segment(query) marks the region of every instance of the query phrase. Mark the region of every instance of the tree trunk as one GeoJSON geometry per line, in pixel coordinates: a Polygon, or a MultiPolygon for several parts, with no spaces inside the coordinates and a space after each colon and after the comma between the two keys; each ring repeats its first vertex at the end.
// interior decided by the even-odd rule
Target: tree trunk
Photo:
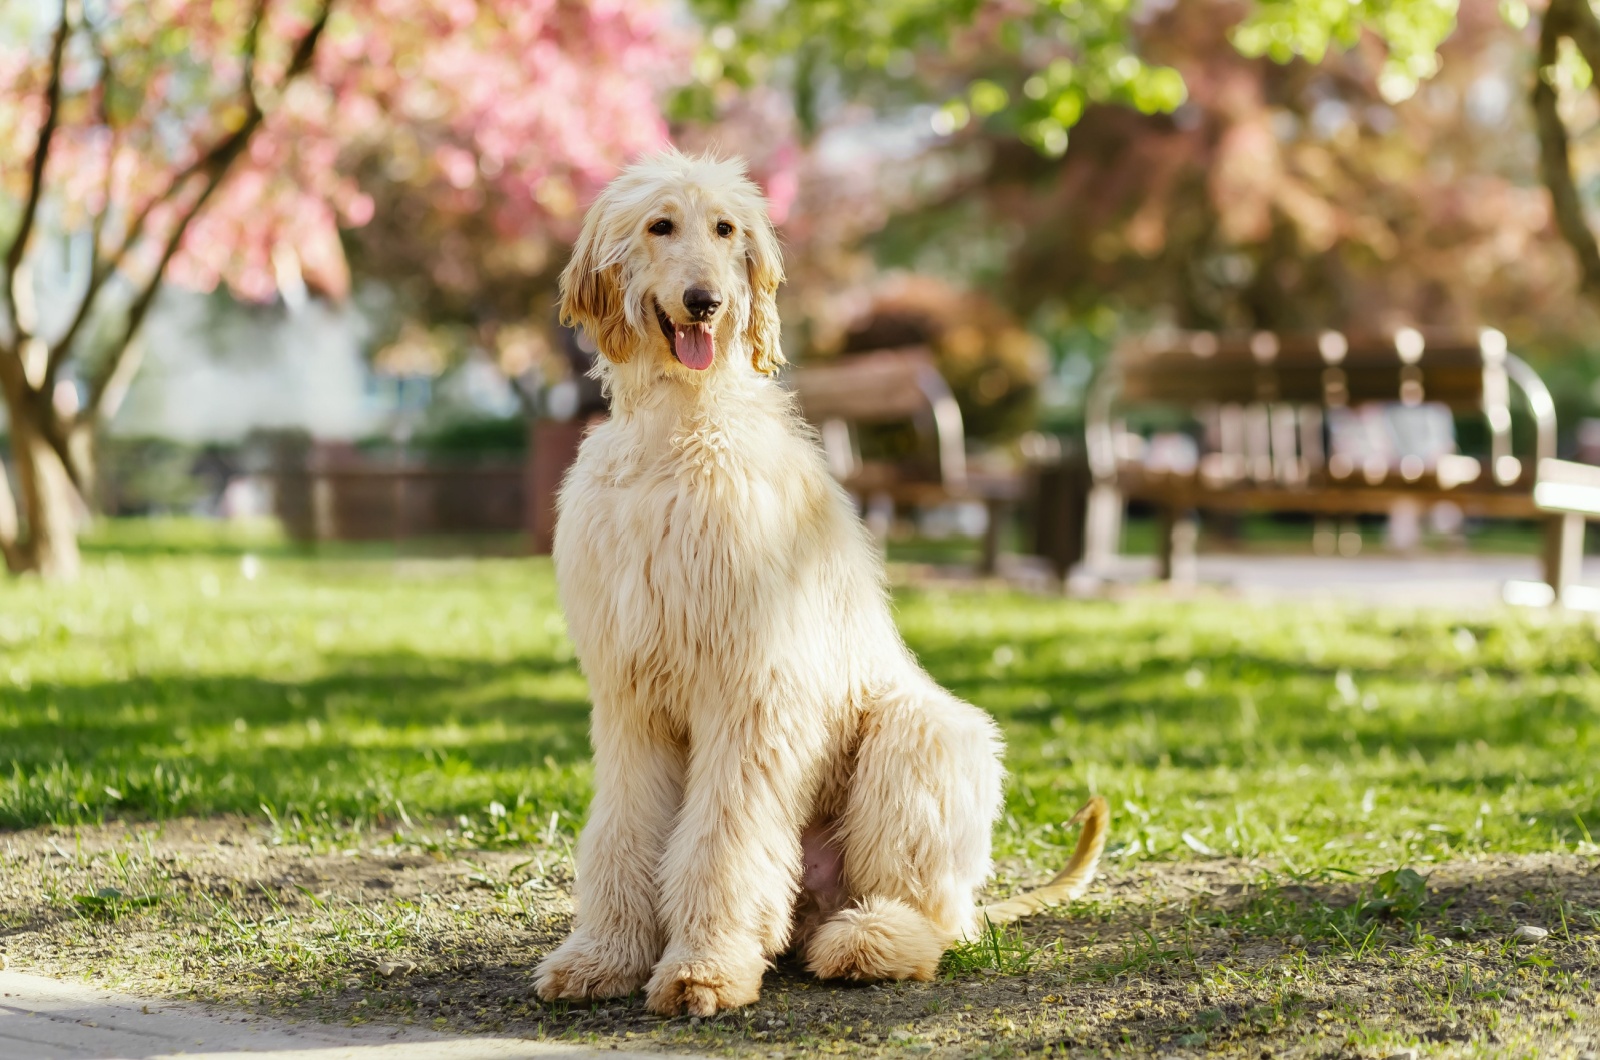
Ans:
{"type": "Polygon", "coordinates": [[[54,580],[71,580],[79,574],[80,556],[77,540],[79,500],[60,458],[43,435],[35,419],[37,412],[25,402],[13,401],[9,403],[11,453],[25,526],[20,528],[20,539],[10,551],[14,569],[54,580]]]}
{"type": "Polygon", "coordinates": [[[1600,299],[1600,246],[1585,209],[1579,179],[1572,166],[1570,137],[1560,109],[1561,101],[1554,76],[1563,39],[1573,45],[1595,75],[1590,84],[1600,94],[1600,18],[1587,0],[1551,0],[1541,21],[1534,89],[1531,96],[1539,145],[1541,176],[1550,194],[1555,227],[1577,257],[1580,291],[1592,299],[1600,299]]]}

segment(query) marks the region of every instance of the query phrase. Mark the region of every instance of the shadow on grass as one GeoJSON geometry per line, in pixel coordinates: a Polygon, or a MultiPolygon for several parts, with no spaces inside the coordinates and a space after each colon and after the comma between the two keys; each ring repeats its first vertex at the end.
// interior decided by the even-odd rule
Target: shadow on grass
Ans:
{"type": "MultiPolygon", "coordinates": [[[[575,662],[545,653],[495,660],[402,652],[323,655],[324,671],[308,679],[257,674],[181,675],[32,686],[12,693],[9,725],[0,743],[0,827],[223,812],[315,814],[325,819],[395,817],[404,804],[416,815],[480,813],[490,801],[534,793],[579,817],[587,794],[587,700],[575,662]]],[[[923,662],[951,690],[992,710],[1007,728],[1016,775],[1063,765],[1048,741],[1066,739],[1073,759],[1116,769],[1169,767],[1193,772],[1196,785],[1211,768],[1258,771],[1277,762],[1419,755],[1426,762],[1478,745],[1525,758],[1487,757],[1459,775],[1418,766],[1430,790],[1493,795],[1538,776],[1541,782],[1578,779],[1585,762],[1569,748],[1600,727],[1595,709],[1575,696],[1491,684],[1444,702],[1418,677],[1399,708],[1334,707],[1337,668],[1317,669],[1252,655],[1210,656],[1207,688],[1188,684],[1194,661],[1181,657],[1147,659],[1132,667],[1048,663],[1060,640],[997,636],[923,646],[923,662]],[[1001,643],[1038,663],[997,676],[986,670],[1001,643]],[[1253,697],[1248,732],[1241,731],[1241,697],[1253,697]]],[[[1550,806],[1548,822],[1567,843],[1589,838],[1583,829],[1600,823],[1596,805],[1568,803],[1550,806]]],[[[1355,685],[1400,681],[1395,673],[1376,667],[1353,670],[1355,685]]]]}
{"type": "Polygon", "coordinates": [[[497,661],[388,653],[328,657],[328,672],[302,680],[245,675],[135,677],[127,680],[34,686],[15,694],[0,764],[0,827],[21,828],[45,823],[237,812],[311,813],[330,820],[394,817],[408,798],[420,814],[481,812],[491,798],[560,794],[561,810],[579,813],[587,784],[572,777],[585,771],[588,706],[574,663],[539,656],[497,661]]]}

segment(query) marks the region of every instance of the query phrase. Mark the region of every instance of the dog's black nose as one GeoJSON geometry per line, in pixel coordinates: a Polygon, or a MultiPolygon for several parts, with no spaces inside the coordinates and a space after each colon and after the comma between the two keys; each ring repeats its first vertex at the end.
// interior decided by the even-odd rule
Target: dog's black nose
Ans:
{"type": "Polygon", "coordinates": [[[712,316],[721,305],[720,294],[702,287],[692,287],[687,289],[683,297],[685,308],[697,320],[705,320],[712,316]]]}

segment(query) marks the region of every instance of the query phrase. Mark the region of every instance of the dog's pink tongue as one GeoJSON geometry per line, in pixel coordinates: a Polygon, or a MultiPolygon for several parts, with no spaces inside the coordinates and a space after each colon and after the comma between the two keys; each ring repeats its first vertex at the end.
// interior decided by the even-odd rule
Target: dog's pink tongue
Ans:
{"type": "Polygon", "coordinates": [[[694,324],[687,326],[679,326],[675,328],[674,348],[678,360],[688,368],[699,371],[709,368],[713,362],[715,353],[713,335],[709,324],[694,324]]]}

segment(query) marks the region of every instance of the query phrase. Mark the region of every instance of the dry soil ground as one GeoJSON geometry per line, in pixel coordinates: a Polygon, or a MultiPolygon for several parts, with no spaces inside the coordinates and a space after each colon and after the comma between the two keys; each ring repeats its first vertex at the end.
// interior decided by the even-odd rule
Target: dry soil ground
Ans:
{"type": "Polygon", "coordinates": [[[15,970],[88,981],[153,998],[196,998],[299,1018],[406,1024],[593,1042],[605,1046],[783,1057],[812,1055],[1378,1057],[1415,1049],[1418,1056],[1600,1057],[1600,859],[1578,855],[1537,855],[1456,861],[1435,867],[1420,911],[1386,909],[1368,880],[1295,879],[1236,859],[1120,866],[1114,860],[1086,902],[954,954],[936,982],[870,986],[820,984],[780,961],[757,1005],[712,1020],[658,1019],[636,997],[591,1008],[544,1004],[528,995],[531,965],[564,934],[569,918],[570,853],[560,844],[519,853],[471,851],[448,838],[318,850],[281,842],[259,823],[233,818],[82,828],[45,828],[0,835],[0,951],[15,970]],[[1523,925],[1550,932],[1536,941],[1518,939],[1523,925]]]}

